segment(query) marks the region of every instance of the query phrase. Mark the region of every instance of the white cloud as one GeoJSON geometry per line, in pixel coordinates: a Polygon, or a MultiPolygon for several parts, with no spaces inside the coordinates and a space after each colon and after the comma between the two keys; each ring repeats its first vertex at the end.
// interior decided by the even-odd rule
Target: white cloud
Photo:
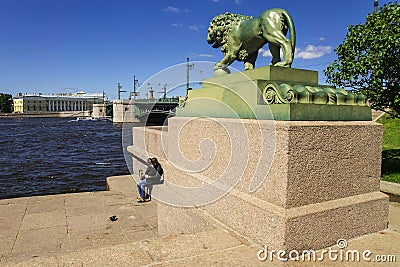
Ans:
{"type": "Polygon", "coordinates": [[[213,2],[220,2],[222,0],[213,0],[213,2]]]}
{"type": "Polygon", "coordinates": [[[270,51],[271,50],[266,50],[262,48],[260,48],[258,52],[260,56],[261,55],[263,57],[272,57],[272,55],[270,51]]]}
{"type": "MultiPolygon", "coordinates": [[[[330,54],[332,50],[332,46],[323,46],[307,45],[304,49],[302,48],[298,48],[297,46],[295,53],[295,58],[310,59],[314,59],[319,58],[327,54],[330,54]]],[[[270,51],[262,48],[259,49],[259,54],[263,57],[272,57],[270,51]]],[[[283,57],[282,53],[282,49],[280,52],[281,59],[283,57]]]]}
{"type": "Polygon", "coordinates": [[[176,7],[170,6],[169,6],[163,10],[166,12],[179,13],[180,11],[180,9],[176,7]]]}
{"type": "Polygon", "coordinates": [[[240,5],[241,4],[241,0],[234,0],[234,1],[236,5],[240,5]]]}
{"type": "Polygon", "coordinates": [[[171,6],[169,6],[163,10],[166,12],[173,13],[180,13],[181,11],[189,13],[191,11],[188,9],[182,9],[177,7],[171,6]]]}
{"type": "Polygon", "coordinates": [[[332,47],[330,46],[323,46],[307,45],[304,49],[298,48],[297,49],[296,47],[295,58],[310,59],[314,59],[319,58],[327,54],[330,54],[332,50],[332,47]]]}
{"type": "Polygon", "coordinates": [[[195,24],[188,27],[188,28],[195,31],[199,31],[200,29],[204,27],[203,25],[195,24]]]}
{"type": "Polygon", "coordinates": [[[171,26],[176,27],[181,27],[184,25],[180,23],[172,23],[171,26]]]}
{"type": "Polygon", "coordinates": [[[200,58],[198,57],[207,58],[214,58],[215,56],[211,54],[203,53],[197,53],[199,54],[195,53],[191,53],[190,56],[194,58],[200,58]]]}
{"type": "Polygon", "coordinates": [[[199,57],[203,57],[212,58],[214,57],[214,55],[208,54],[196,54],[195,56],[199,57]]]}

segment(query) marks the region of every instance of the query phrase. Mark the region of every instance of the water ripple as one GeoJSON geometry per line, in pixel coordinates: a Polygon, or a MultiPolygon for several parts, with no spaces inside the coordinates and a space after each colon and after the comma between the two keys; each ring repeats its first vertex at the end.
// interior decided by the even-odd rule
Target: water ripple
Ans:
{"type": "Polygon", "coordinates": [[[113,126],[110,122],[93,121],[87,122],[71,122],[67,119],[61,118],[26,118],[22,119],[9,118],[0,120],[0,199],[25,196],[106,190],[106,177],[129,173],[125,163],[121,142],[121,128],[113,126]]]}

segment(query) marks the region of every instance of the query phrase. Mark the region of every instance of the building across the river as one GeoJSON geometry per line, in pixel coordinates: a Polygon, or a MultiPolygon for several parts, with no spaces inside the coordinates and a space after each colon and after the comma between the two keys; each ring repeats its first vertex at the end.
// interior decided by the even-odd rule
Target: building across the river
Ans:
{"type": "Polygon", "coordinates": [[[104,103],[104,98],[103,94],[90,94],[83,92],[79,92],[75,94],[70,93],[50,95],[38,94],[19,94],[13,98],[13,105],[14,113],[42,114],[45,113],[74,113],[91,112],[93,109],[93,104],[99,104],[104,103]]]}

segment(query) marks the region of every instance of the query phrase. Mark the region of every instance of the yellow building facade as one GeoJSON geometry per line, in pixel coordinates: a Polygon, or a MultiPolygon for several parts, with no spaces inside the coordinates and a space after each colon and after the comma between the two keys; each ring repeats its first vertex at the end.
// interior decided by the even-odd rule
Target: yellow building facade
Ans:
{"type": "Polygon", "coordinates": [[[24,108],[23,107],[23,99],[19,99],[13,98],[13,112],[16,113],[23,113],[24,108]]]}
{"type": "Polygon", "coordinates": [[[14,113],[39,113],[62,112],[85,111],[93,111],[93,104],[103,103],[103,94],[84,94],[80,93],[75,95],[71,94],[65,95],[22,95],[20,93],[17,97],[13,98],[14,113]]]}

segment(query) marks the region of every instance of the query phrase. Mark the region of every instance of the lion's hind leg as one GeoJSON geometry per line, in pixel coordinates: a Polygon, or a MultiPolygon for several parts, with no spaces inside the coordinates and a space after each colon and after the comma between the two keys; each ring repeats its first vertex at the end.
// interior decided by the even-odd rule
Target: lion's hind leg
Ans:
{"type": "Polygon", "coordinates": [[[272,56],[271,65],[275,65],[277,63],[281,61],[280,54],[280,46],[270,43],[268,45],[272,56]]]}
{"type": "MultiPolygon", "coordinates": [[[[274,46],[281,47],[282,49],[283,55],[283,59],[281,62],[271,63],[275,66],[277,66],[290,67],[293,60],[293,53],[291,45],[289,39],[287,39],[285,35],[280,31],[275,31],[275,32],[267,34],[267,35],[263,37],[267,40],[270,45],[270,49],[274,46]]],[[[273,53],[271,49],[271,54],[273,53]]],[[[278,53],[279,56],[279,50],[277,53],[278,53]]]]}

